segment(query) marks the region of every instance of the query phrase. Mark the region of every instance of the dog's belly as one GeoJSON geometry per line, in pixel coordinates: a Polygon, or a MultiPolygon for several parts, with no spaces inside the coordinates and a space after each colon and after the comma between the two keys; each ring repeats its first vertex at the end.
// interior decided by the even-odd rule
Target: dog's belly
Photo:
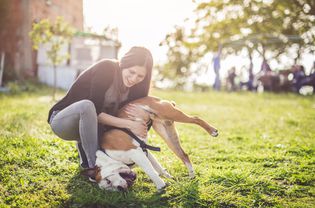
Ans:
{"type": "Polygon", "coordinates": [[[132,149],[127,151],[115,150],[106,150],[106,152],[109,156],[110,157],[115,160],[120,161],[127,165],[129,164],[133,164],[134,163],[131,159],[131,155],[135,153],[135,151],[142,151],[141,148],[138,147],[137,149],[132,149]]]}

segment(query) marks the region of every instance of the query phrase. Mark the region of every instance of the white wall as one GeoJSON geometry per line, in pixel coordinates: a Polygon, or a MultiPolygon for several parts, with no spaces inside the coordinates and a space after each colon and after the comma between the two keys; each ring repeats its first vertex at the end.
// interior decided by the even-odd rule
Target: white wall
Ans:
{"type": "MultiPolygon", "coordinates": [[[[74,37],[71,43],[70,54],[70,62],[68,65],[66,60],[57,67],[57,87],[68,90],[77,77],[78,74],[97,61],[103,58],[116,58],[116,47],[109,43],[101,44],[101,42],[97,40],[92,40],[92,42],[90,38],[74,37]]],[[[54,86],[54,80],[53,69],[52,65],[47,57],[46,52],[50,46],[47,44],[41,46],[38,51],[37,55],[38,73],[38,78],[40,82],[47,84],[50,86],[54,86]]],[[[69,45],[65,45],[62,47],[61,54],[66,54],[69,49],[69,45]]]]}
{"type": "MultiPolygon", "coordinates": [[[[57,75],[56,73],[57,82],[56,84],[58,88],[61,88],[66,90],[69,89],[72,84],[76,78],[77,76],[78,71],[75,69],[68,66],[62,66],[57,68],[57,75]]],[[[39,81],[46,84],[50,86],[53,86],[54,84],[54,79],[53,70],[52,66],[44,66],[40,65],[38,68],[38,77],[39,81]]]]}

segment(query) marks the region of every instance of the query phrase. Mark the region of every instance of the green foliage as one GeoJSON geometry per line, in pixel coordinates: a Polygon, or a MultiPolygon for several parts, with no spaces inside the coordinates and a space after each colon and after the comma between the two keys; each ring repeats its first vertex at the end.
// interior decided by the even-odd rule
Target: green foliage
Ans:
{"type": "Polygon", "coordinates": [[[27,80],[29,81],[25,81],[21,82],[17,81],[8,82],[6,86],[8,89],[8,93],[12,95],[18,95],[22,94],[26,92],[33,93],[39,91],[41,91],[45,86],[45,85],[40,83],[37,81],[27,80]]]}
{"type": "Polygon", "coordinates": [[[253,0],[243,1],[229,1],[225,2],[217,0],[214,1],[201,3],[197,6],[196,13],[206,14],[196,19],[196,31],[202,31],[201,35],[197,35],[201,44],[205,44],[209,51],[215,51],[218,47],[211,43],[222,43],[226,49],[225,52],[237,52],[245,46],[255,49],[265,58],[266,51],[274,52],[275,57],[284,52],[294,44],[296,44],[300,47],[306,47],[314,52],[314,44],[315,36],[311,31],[315,29],[314,18],[315,18],[311,8],[315,7],[314,2],[305,0],[303,1],[283,1],[279,0],[265,1],[257,1],[253,0]]]}
{"type": "Polygon", "coordinates": [[[176,87],[176,88],[180,89],[184,86],[187,81],[187,77],[191,76],[193,72],[190,68],[191,64],[195,61],[198,56],[198,51],[194,50],[193,45],[188,44],[187,38],[186,36],[185,29],[181,27],[176,27],[174,32],[167,35],[164,41],[159,44],[161,45],[165,45],[169,46],[167,54],[168,58],[168,62],[162,66],[158,66],[157,68],[159,72],[160,80],[158,81],[163,81],[164,79],[168,79],[172,81],[176,87]]]}
{"type": "Polygon", "coordinates": [[[44,44],[50,48],[47,51],[47,56],[51,62],[53,66],[54,76],[53,74],[54,86],[52,96],[53,100],[55,100],[56,87],[57,83],[57,71],[56,67],[65,60],[69,58],[70,56],[68,52],[64,55],[59,52],[65,44],[69,43],[74,34],[74,29],[67,23],[63,19],[63,18],[58,16],[55,22],[53,24],[50,20],[46,19],[41,20],[39,23],[34,23],[32,30],[29,34],[33,42],[33,48],[38,51],[39,46],[44,44]]]}
{"type": "MultiPolygon", "coordinates": [[[[315,97],[303,97],[291,94],[220,93],[215,92],[199,93],[183,93],[179,91],[153,91],[152,94],[165,99],[174,100],[179,108],[190,114],[202,117],[217,127],[220,132],[219,138],[210,138],[208,134],[197,126],[186,124],[176,124],[181,137],[182,147],[190,157],[196,171],[196,178],[192,180],[188,178],[186,168],[155,133],[151,132],[150,143],[161,147],[162,152],[154,153],[163,166],[175,177],[171,180],[166,180],[169,184],[164,194],[156,194],[154,186],[146,174],[140,169],[136,168],[138,178],[130,191],[123,193],[116,193],[100,190],[96,184],[91,183],[79,175],[79,160],[74,142],[64,141],[54,135],[46,121],[48,110],[54,103],[46,96],[50,89],[39,85],[32,91],[24,91],[15,95],[0,94],[0,202],[0,207],[195,207],[314,207],[315,181],[314,177],[315,167],[315,122],[315,97]]],[[[57,96],[62,97],[65,92],[59,92],[57,96]]]]}
{"type": "Polygon", "coordinates": [[[278,59],[281,54],[285,54],[293,59],[297,60],[302,52],[314,53],[315,49],[314,43],[315,41],[315,5],[314,1],[304,0],[292,1],[272,0],[268,1],[246,0],[228,0],[224,1],[220,0],[209,0],[196,2],[195,18],[191,18],[195,23],[190,32],[185,31],[184,27],[178,27],[164,38],[166,39],[160,43],[168,48],[169,63],[162,67],[165,70],[174,71],[163,75],[172,79],[171,74],[176,73],[183,78],[187,78],[191,72],[190,66],[195,62],[210,52],[214,52],[218,50],[220,43],[223,47],[222,54],[223,57],[229,54],[237,54],[244,49],[248,50],[249,59],[255,51],[264,59],[278,59]],[[295,49],[295,53],[292,58],[292,52],[288,49],[295,49]],[[269,57],[265,56],[268,52],[269,57]]]}
{"type": "Polygon", "coordinates": [[[53,24],[49,19],[44,19],[37,23],[34,23],[33,26],[31,33],[30,31],[30,36],[33,42],[33,47],[36,51],[41,44],[45,44],[49,43],[50,48],[47,51],[47,55],[53,65],[56,66],[60,64],[64,60],[69,58],[69,54],[63,55],[59,54],[61,49],[64,44],[69,43],[74,33],[74,31],[69,24],[64,21],[62,17],[57,17],[56,21],[53,24]]]}

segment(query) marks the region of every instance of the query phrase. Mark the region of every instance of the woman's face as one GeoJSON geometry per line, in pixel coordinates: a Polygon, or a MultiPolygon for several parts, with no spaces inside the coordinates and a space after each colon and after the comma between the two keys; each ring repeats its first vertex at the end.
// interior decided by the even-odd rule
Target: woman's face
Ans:
{"type": "Polygon", "coordinates": [[[123,69],[122,72],[122,76],[123,82],[126,87],[131,87],[136,84],[137,84],[142,81],[145,77],[146,73],[146,68],[143,66],[134,66],[132,67],[123,69]]]}

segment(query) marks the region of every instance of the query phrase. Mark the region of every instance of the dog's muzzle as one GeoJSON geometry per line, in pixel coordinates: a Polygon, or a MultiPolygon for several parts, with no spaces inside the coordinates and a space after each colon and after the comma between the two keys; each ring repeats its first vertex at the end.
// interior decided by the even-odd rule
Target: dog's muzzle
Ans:
{"type": "Polygon", "coordinates": [[[125,181],[126,179],[127,185],[128,183],[128,188],[131,187],[136,179],[136,173],[135,173],[132,171],[128,173],[124,172],[118,174],[121,176],[125,181]]]}

